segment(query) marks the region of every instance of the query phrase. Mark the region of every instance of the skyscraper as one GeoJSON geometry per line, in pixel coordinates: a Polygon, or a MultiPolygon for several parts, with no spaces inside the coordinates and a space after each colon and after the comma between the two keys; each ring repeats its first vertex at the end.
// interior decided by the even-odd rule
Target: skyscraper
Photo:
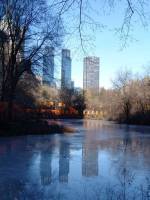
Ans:
{"type": "Polygon", "coordinates": [[[66,49],[63,49],[62,52],[62,61],[61,66],[62,64],[61,69],[61,87],[64,88],[69,88],[70,90],[71,86],[71,63],[70,50],[66,49]]]}
{"type": "Polygon", "coordinates": [[[98,93],[99,91],[99,58],[97,57],[86,57],[84,58],[83,75],[83,89],[86,91],[90,91],[88,90],[98,93]]]}
{"type": "Polygon", "coordinates": [[[44,54],[43,59],[43,84],[46,84],[52,86],[54,83],[54,48],[52,47],[47,46],[46,45],[44,54]]]}

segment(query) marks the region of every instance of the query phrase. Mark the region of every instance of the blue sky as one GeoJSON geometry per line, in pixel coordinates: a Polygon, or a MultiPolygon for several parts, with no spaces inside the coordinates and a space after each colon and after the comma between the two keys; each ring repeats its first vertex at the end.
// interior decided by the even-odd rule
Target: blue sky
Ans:
{"type": "MultiPolygon", "coordinates": [[[[121,50],[122,43],[124,42],[119,40],[119,35],[116,35],[114,29],[120,27],[122,23],[124,15],[123,12],[124,8],[123,4],[119,4],[113,11],[109,14],[104,15],[104,12],[98,9],[99,14],[93,14],[93,18],[102,23],[107,27],[102,30],[94,30],[94,32],[91,32],[90,28],[86,27],[84,31],[89,33],[94,40],[92,42],[95,46],[88,47],[87,51],[87,55],[96,56],[100,57],[100,87],[104,87],[107,88],[111,87],[111,79],[115,78],[115,73],[123,68],[131,69],[133,73],[139,73],[139,74],[143,73],[145,66],[149,66],[150,62],[150,39],[149,35],[150,33],[149,28],[143,28],[140,22],[136,21],[139,18],[133,18],[134,21],[131,34],[132,38],[132,41],[129,40],[126,47],[121,50]]],[[[67,37],[64,47],[71,49],[72,55],[72,78],[75,82],[75,87],[82,87],[83,83],[83,57],[85,56],[82,51],[77,34],[72,36],[70,40],[67,37]]],[[[100,7],[99,1],[94,1],[95,5],[93,4],[95,8],[100,7]]]]}
{"type": "MultiPolygon", "coordinates": [[[[150,64],[150,51],[149,32],[143,31],[145,30],[139,30],[141,31],[134,34],[134,35],[138,41],[135,41],[129,44],[129,46],[120,51],[121,45],[118,40],[117,42],[117,37],[113,37],[113,33],[104,31],[106,32],[98,34],[97,33],[96,40],[96,44],[95,49],[90,52],[89,51],[89,55],[94,55],[100,57],[100,86],[103,87],[107,87],[105,88],[111,87],[111,79],[115,78],[115,73],[123,68],[127,68],[131,70],[132,70],[133,73],[138,73],[140,74],[144,72],[144,68],[150,64]]],[[[82,87],[83,60],[82,56],[78,58],[74,55],[72,55],[72,78],[75,82],[76,87],[77,86],[82,87]]]]}

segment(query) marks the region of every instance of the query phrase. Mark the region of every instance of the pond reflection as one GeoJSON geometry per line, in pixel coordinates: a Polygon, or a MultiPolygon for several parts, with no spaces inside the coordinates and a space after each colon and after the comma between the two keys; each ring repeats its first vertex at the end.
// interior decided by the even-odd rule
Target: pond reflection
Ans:
{"type": "Polygon", "coordinates": [[[51,167],[52,163],[51,164],[52,160],[52,150],[53,150],[51,145],[50,145],[47,147],[49,148],[43,151],[41,151],[40,158],[40,168],[41,184],[43,185],[47,185],[51,184],[52,180],[52,165],[51,167]]]}
{"type": "Polygon", "coordinates": [[[150,175],[150,161],[149,157],[150,153],[150,127],[141,127],[133,126],[119,125],[108,122],[89,120],[84,121],[80,120],[73,121],[71,120],[67,120],[63,122],[76,129],[76,133],[72,134],[67,134],[61,135],[57,134],[53,135],[30,136],[6,138],[1,138],[0,143],[0,190],[1,200],[26,199],[45,199],[43,200],[52,199],[107,199],[132,199],[150,199],[150,183],[149,179],[150,175]]]}
{"type": "Polygon", "coordinates": [[[96,123],[90,123],[90,124],[85,121],[84,123],[84,127],[88,129],[87,130],[85,136],[84,141],[82,145],[82,176],[90,177],[91,176],[98,176],[98,146],[94,140],[95,140],[95,131],[97,127],[98,124],[96,123]],[[91,129],[93,128],[95,129],[91,132],[91,129]]]}
{"type": "Polygon", "coordinates": [[[62,182],[68,182],[69,169],[70,155],[70,144],[68,142],[62,141],[59,146],[59,181],[62,182]]]}

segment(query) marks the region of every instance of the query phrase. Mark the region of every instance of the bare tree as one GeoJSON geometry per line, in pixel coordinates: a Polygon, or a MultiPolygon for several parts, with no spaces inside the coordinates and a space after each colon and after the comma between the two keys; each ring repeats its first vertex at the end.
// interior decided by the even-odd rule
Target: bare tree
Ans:
{"type": "Polygon", "coordinates": [[[130,117],[131,108],[132,104],[131,102],[132,100],[132,96],[131,96],[132,94],[130,90],[130,86],[132,77],[131,71],[127,70],[122,71],[118,72],[116,79],[113,82],[114,88],[118,90],[120,98],[121,98],[121,104],[122,104],[121,106],[123,110],[123,113],[125,117],[126,122],[128,122],[130,117]]]}
{"type": "Polygon", "coordinates": [[[12,111],[13,101],[17,84],[21,76],[26,72],[31,72],[31,65],[39,65],[40,61],[43,56],[43,50],[44,46],[48,44],[54,46],[58,45],[60,37],[62,33],[61,31],[62,23],[60,15],[55,16],[51,9],[47,5],[45,0],[15,0],[9,1],[1,1],[0,8],[0,57],[0,70],[1,74],[0,78],[1,84],[1,101],[8,101],[8,118],[11,119],[12,117],[12,111]]]}
{"type": "Polygon", "coordinates": [[[83,3],[87,4],[87,1],[85,2],[74,0],[65,0],[49,1],[48,5],[46,0],[8,0],[4,1],[0,1],[0,67],[0,75],[1,89],[0,93],[1,97],[1,101],[8,102],[8,118],[11,119],[12,117],[12,110],[16,87],[20,78],[24,75],[25,72],[31,72],[31,66],[37,66],[41,65],[41,60],[43,57],[43,52],[44,47],[48,45],[53,47],[58,46],[61,41],[60,38],[64,33],[64,29],[62,23],[62,16],[74,8],[79,9],[79,13],[78,14],[79,18],[78,27],[77,29],[79,33],[81,41],[81,45],[83,48],[82,27],[83,19],[82,17],[84,8],[83,3]]]}

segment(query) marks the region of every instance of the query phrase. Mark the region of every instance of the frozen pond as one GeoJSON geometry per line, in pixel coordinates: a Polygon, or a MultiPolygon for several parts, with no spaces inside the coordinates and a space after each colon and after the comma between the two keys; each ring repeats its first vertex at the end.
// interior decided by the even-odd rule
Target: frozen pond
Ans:
{"type": "Polygon", "coordinates": [[[34,136],[29,136],[5,138],[0,138],[0,200],[47,200],[51,199],[78,200],[110,200],[141,199],[150,200],[150,127],[138,126],[117,125],[110,122],[106,122],[93,120],[66,120],[63,122],[75,129],[75,133],[34,136]]]}

